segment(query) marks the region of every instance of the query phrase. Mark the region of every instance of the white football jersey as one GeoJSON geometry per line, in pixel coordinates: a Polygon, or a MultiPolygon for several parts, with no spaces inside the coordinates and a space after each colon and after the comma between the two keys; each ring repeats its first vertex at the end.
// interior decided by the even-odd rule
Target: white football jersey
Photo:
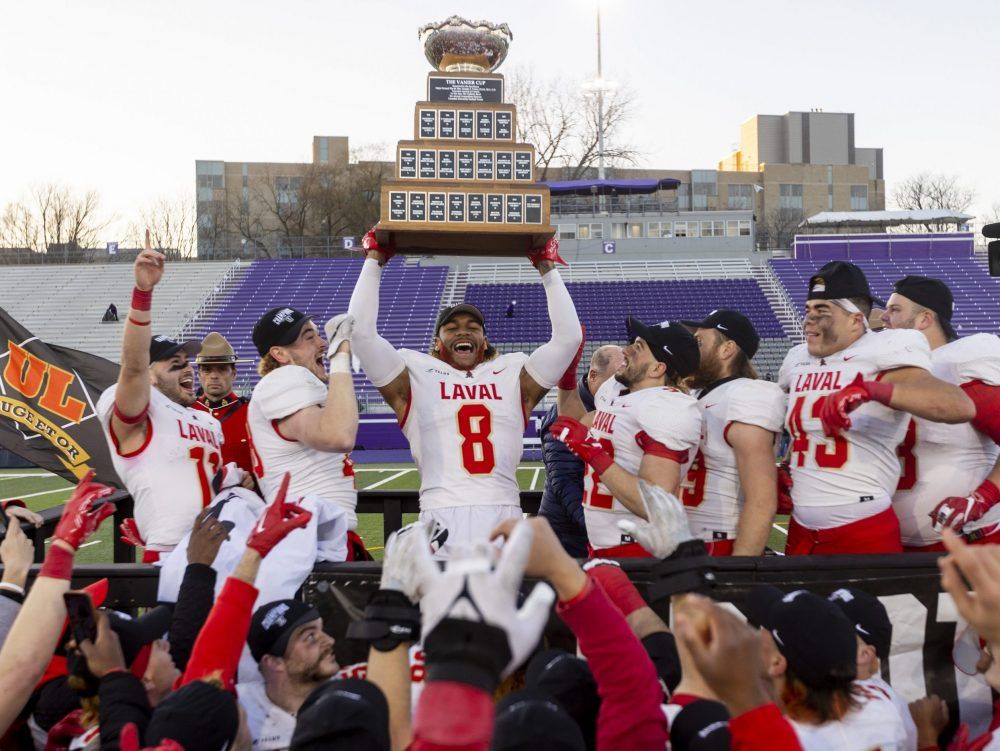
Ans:
{"type": "Polygon", "coordinates": [[[931,368],[930,351],[925,336],[910,330],[890,330],[877,333],[868,332],[845,349],[824,358],[811,357],[803,343],[789,350],[779,373],[779,384],[788,394],[786,425],[791,437],[790,465],[793,482],[794,517],[807,527],[818,528],[838,526],[836,522],[819,525],[816,512],[810,512],[808,522],[799,517],[798,511],[871,502],[873,508],[884,505],[887,509],[898,479],[899,465],[895,449],[904,438],[909,415],[873,401],[865,403],[851,413],[852,427],[835,438],[825,437],[819,415],[826,396],[847,387],[859,373],[864,380],[874,380],[884,371],[905,367],[931,368]]]}
{"type": "Polygon", "coordinates": [[[859,692],[855,697],[861,706],[848,712],[842,719],[827,722],[820,725],[809,725],[793,720],[789,720],[795,731],[804,751],[911,751],[902,719],[893,703],[885,694],[859,686],[859,692]]]}
{"type": "Polygon", "coordinates": [[[901,719],[906,739],[905,747],[909,751],[916,751],[918,744],[918,736],[916,726],[909,709],[907,701],[901,696],[881,676],[877,675],[870,678],[856,681],[859,687],[866,695],[879,692],[888,698],[892,703],[901,719]]]}
{"type": "Polygon", "coordinates": [[[246,720],[253,751],[279,751],[289,749],[296,722],[296,717],[275,704],[267,696],[263,679],[238,683],[236,689],[239,702],[246,714],[246,720]]]}
{"type": "Polygon", "coordinates": [[[520,376],[528,355],[521,353],[504,354],[469,371],[458,369],[433,356],[411,350],[400,349],[410,377],[410,400],[400,425],[421,475],[420,502],[422,510],[474,505],[519,505],[519,489],[515,471],[522,456],[526,417],[522,405],[520,376]]]}
{"type": "Polygon", "coordinates": [[[254,458],[254,471],[265,499],[269,503],[273,501],[280,487],[284,473],[292,473],[287,498],[292,499],[308,495],[315,495],[346,509],[350,529],[356,529],[357,519],[355,511],[357,502],[354,468],[349,453],[321,451],[281,435],[279,424],[281,420],[307,407],[325,405],[328,387],[306,368],[295,365],[284,365],[270,372],[259,381],[253,392],[248,413],[248,427],[254,458]]]}
{"type": "Polygon", "coordinates": [[[161,552],[170,551],[192,527],[195,517],[214,497],[210,481],[221,466],[222,429],[219,421],[204,411],[184,407],[165,396],[154,387],[150,391],[146,441],[139,449],[127,455],[121,455],[116,448],[117,442],[110,426],[117,384],[105,390],[98,401],[97,412],[102,424],[115,470],[134,500],[134,518],[148,550],[161,552]]]}
{"type": "MultiPolygon", "coordinates": [[[[686,452],[687,458],[680,468],[680,477],[684,478],[696,452],[701,433],[702,417],[695,398],[676,389],[665,387],[656,387],[625,393],[615,379],[609,379],[599,390],[595,400],[596,407],[589,433],[601,442],[607,452],[620,467],[631,474],[638,476],[643,453],[636,440],[638,433],[644,432],[673,451],[686,452]]],[[[588,466],[585,470],[583,503],[589,543],[596,550],[634,542],[618,528],[617,522],[624,519],[639,521],[605,486],[593,468],[588,466]]]]}
{"type": "Polygon", "coordinates": [[[738,377],[719,385],[703,395],[695,392],[703,416],[702,435],[698,450],[681,488],[681,499],[685,506],[693,535],[707,542],[734,538],[744,500],[734,451],[726,434],[733,423],[741,423],[762,428],[773,433],[781,433],[785,410],[785,393],[773,382],[738,377]]]}
{"type": "MultiPolygon", "coordinates": [[[[899,446],[900,475],[892,505],[899,519],[903,544],[910,546],[926,546],[940,541],[940,534],[933,530],[930,514],[941,501],[950,496],[964,496],[974,490],[991,471],[1000,450],[993,440],[974,429],[970,423],[945,424],[912,417],[904,440],[899,446]]],[[[975,334],[944,345],[931,352],[932,373],[940,379],[957,385],[977,380],[992,386],[1000,385],[1000,338],[991,334],[975,334]]]]}

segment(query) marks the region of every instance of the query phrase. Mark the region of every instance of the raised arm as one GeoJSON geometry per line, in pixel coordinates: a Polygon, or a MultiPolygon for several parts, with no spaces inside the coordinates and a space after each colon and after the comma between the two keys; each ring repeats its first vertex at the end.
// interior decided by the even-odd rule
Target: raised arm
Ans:
{"type": "Polygon", "coordinates": [[[124,327],[122,346],[121,364],[111,419],[111,427],[121,453],[128,453],[139,448],[145,439],[147,428],[146,414],[150,401],[149,351],[151,336],[151,310],[153,289],[160,280],[164,271],[165,255],[151,248],[150,234],[147,229],[145,237],[145,248],[137,257],[133,268],[135,285],[132,295],[131,305],[124,327]]]}
{"type": "Polygon", "coordinates": [[[574,304],[562,279],[555,267],[555,262],[565,263],[558,255],[558,241],[552,238],[543,250],[529,254],[529,259],[539,272],[545,292],[552,331],[551,339],[531,353],[521,375],[521,397],[526,411],[533,409],[547,392],[560,381],[573,361],[582,344],[583,335],[574,304]]]}
{"type": "Polygon", "coordinates": [[[353,353],[357,356],[366,375],[396,413],[398,419],[402,420],[409,397],[410,383],[403,359],[393,346],[376,332],[379,307],[379,291],[382,268],[394,253],[393,248],[381,248],[375,239],[373,230],[365,235],[362,244],[366,251],[366,258],[352,294],[348,311],[355,321],[352,342],[353,353]]]}

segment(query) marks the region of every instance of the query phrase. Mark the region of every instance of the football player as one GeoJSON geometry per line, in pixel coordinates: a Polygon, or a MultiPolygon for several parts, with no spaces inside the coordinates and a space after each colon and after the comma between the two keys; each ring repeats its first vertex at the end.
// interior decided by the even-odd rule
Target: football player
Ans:
{"type": "Polygon", "coordinates": [[[692,461],[701,436],[702,417],[696,399],[687,393],[682,380],[696,371],[699,361],[698,345],[692,333],[677,321],[647,326],[630,315],[626,323],[631,344],[624,348],[625,365],[601,387],[595,399],[596,410],[585,414],[583,404],[574,386],[560,387],[558,401],[560,416],[550,427],[550,432],[587,464],[583,502],[591,556],[604,558],[649,557],[649,553],[617,524],[646,518],[639,487],[640,478],[678,496],[680,483],[692,461]]]}
{"type": "Polygon", "coordinates": [[[350,368],[350,342],[352,322],[349,316],[341,315],[328,321],[325,328],[330,344],[324,341],[311,317],[290,307],[280,307],[267,311],[254,326],[252,338],[261,359],[257,366],[262,378],[255,387],[250,403],[248,419],[254,462],[254,472],[266,501],[273,502],[285,473],[291,474],[288,496],[296,499],[311,493],[344,508],[348,521],[348,560],[367,559],[367,555],[360,537],[355,533],[357,496],[353,466],[349,453],[354,446],[358,424],[357,405],[350,368]]]}
{"type": "Polygon", "coordinates": [[[379,246],[370,231],[362,242],[367,255],[348,308],[355,321],[352,346],[366,374],[392,408],[407,439],[421,477],[420,498],[422,522],[438,522],[450,532],[446,543],[437,551],[438,558],[447,558],[454,544],[488,540],[491,530],[506,518],[521,518],[516,470],[522,454],[524,432],[528,416],[547,391],[557,384],[578,352],[583,337],[574,305],[556,267],[558,242],[527,256],[539,272],[546,295],[552,328],[552,338],[529,355],[522,353],[498,355],[488,341],[483,313],[471,304],[458,304],[442,312],[437,319],[430,354],[395,348],[376,332],[381,271],[395,250],[379,246]]]}
{"type": "Polygon", "coordinates": [[[148,229],[144,248],[134,262],[134,290],[123,333],[121,367],[117,383],[101,395],[96,410],[107,438],[114,468],[134,500],[134,517],[122,526],[128,540],[145,546],[143,562],[157,562],[190,530],[199,511],[213,500],[211,480],[222,465],[223,431],[217,419],[192,407],[195,401],[194,373],[190,359],[201,350],[199,341],[177,342],[164,335],[151,336],[151,311],[153,290],[164,274],[165,256],[152,248],[148,229]]]}
{"type": "Polygon", "coordinates": [[[930,352],[926,338],[916,331],[889,330],[874,334],[867,329],[867,317],[874,298],[862,269],[848,262],[836,261],[827,264],[810,278],[804,325],[805,343],[791,348],[779,372],[779,385],[789,393],[786,422],[790,436],[791,495],[793,503],[786,554],[886,553],[902,551],[899,524],[890,502],[900,475],[896,448],[904,438],[910,414],[932,422],[963,423],[975,417],[975,404],[957,387],[932,376],[930,352]]]}
{"type": "Polygon", "coordinates": [[[717,309],[702,321],[682,321],[694,331],[700,350],[700,369],[687,381],[703,414],[702,439],[682,489],[682,498],[695,536],[703,540],[712,555],[762,555],[767,542],[777,507],[777,474],[775,460],[775,439],[781,432],[785,410],[785,395],[776,384],[759,379],[751,360],[759,347],[759,337],[752,323],[735,309],[717,309]]]}
{"type": "Polygon", "coordinates": [[[1000,452],[996,441],[1000,439],[1000,340],[996,335],[984,333],[958,338],[950,322],[954,305],[950,289],[941,280],[920,276],[908,276],[896,282],[884,318],[889,329],[910,329],[923,333],[931,350],[932,371],[936,377],[959,386],[976,404],[976,417],[971,422],[953,425],[939,424],[917,417],[910,421],[905,439],[898,448],[901,472],[892,505],[899,519],[904,549],[918,551],[944,551],[940,536],[941,527],[947,526],[961,532],[966,524],[975,522],[1000,501],[1000,452]]]}

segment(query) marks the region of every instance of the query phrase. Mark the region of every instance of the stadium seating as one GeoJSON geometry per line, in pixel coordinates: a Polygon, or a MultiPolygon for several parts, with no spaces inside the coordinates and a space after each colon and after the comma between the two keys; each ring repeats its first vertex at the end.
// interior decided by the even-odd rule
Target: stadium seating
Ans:
{"type": "MultiPolygon", "coordinates": [[[[200,320],[190,330],[190,336],[201,337],[209,331],[218,331],[228,339],[241,357],[256,361],[258,357],[251,339],[253,325],[270,308],[287,305],[309,313],[321,328],[327,319],[346,310],[362,264],[361,260],[308,259],[304,260],[263,260],[254,262],[223,307],[213,314],[200,320]]],[[[391,261],[383,272],[380,293],[379,331],[395,346],[422,350],[428,347],[449,268],[441,266],[423,268],[406,266],[400,259],[391,261]]],[[[356,375],[355,384],[362,406],[382,407],[381,399],[368,381],[356,375]]],[[[253,367],[241,366],[237,387],[247,394],[259,379],[253,367]]]]}
{"type": "MultiPolygon", "coordinates": [[[[45,341],[86,351],[117,362],[120,358],[123,321],[127,315],[134,281],[132,265],[125,263],[93,264],[5,266],[0,274],[0,305],[33,334],[45,341]],[[114,303],[119,311],[120,323],[100,323],[109,303],[114,303]]],[[[239,274],[239,265],[227,262],[169,262],[167,270],[153,298],[154,332],[175,336],[206,302],[219,293],[224,294],[226,285],[239,274]]]]}
{"type": "MultiPolygon", "coordinates": [[[[1000,328],[1000,280],[989,276],[983,263],[970,256],[962,257],[936,257],[921,259],[902,259],[858,260],[853,261],[867,274],[872,291],[884,300],[890,295],[895,281],[909,274],[918,274],[938,278],[947,283],[952,291],[955,300],[954,327],[960,336],[981,332],[997,333],[1000,328]]],[[[825,261],[817,260],[771,259],[770,263],[799,312],[803,309],[807,292],[808,280],[825,261]]]]}

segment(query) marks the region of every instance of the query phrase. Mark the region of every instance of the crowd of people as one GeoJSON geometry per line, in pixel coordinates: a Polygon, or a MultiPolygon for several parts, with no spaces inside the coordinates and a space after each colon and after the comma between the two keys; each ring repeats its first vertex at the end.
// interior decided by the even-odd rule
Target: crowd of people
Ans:
{"type": "MultiPolygon", "coordinates": [[[[136,509],[121,531],[160,572],[158,606],[134,618],[101,607],[107,583],[89,586],[81,602],[70,590],[75,552],[113,510],[109,488],[86,477],[75,489],[29,590],[30,544],[19,526],[41,520],[15,503],[0,553],[0,724],[5,748],[320,749],[937,749],[950,722],[946,703],[932,695],[908,705],[882,678],[893,626],[880,600],[857,588],[841,587],[828,596],[757,585],[739,608],[744,618],[712,601],[711,557],[764,555],[776,513],[790,514],[786,555],[941,551],[941,585],[979,637],[980,672],[999,689],[991,652],[1000,642],[1000,547],[1000,448],[1000,341],[993,335],[955,336],[948,286],[927,276],[901,278],[887,302],[876,299],[859,267],[840,261],[824,265],[809,281],[803,343],[790,349],[775,384],[759,378],[752,362],[760,341],[752,322],[736,309],[718,308],[705,317],[649,324],[630,316],[622,345],[602,345],[578,378],[585,335],[559,271],[556,242],[530,254],[547,298],[552,337],[531,353],[496,353],[481,310],[464,303],[440,312],[429,353],[394,348],[377,330],[380,276],[393,251],[367,235],[365,258],[348,310],[319,327],[308,314],[287,306],[269,309],[252,329],[261,378],[249,400],[233,392],[239,357],[219,333],[191,342],[152,334],[152,298],[166,259],[147,246],[135,262],[135,289],[124,326],[120,378],[96,404],[116,470],[136,509]],[[358,529],[352,450],[358,425],[351,360],[355,357],[397,417],[420,473],[421,517],[386,541],[380,586],[347,634],[369,645],[367,662],[342,667],[317,607],[296,594],[315,562],[371,559],[358,529]],[[539,517],[525,519],[516,478],[527,418],[552,388],[558,395],[540,430],[547,477],[539,517]],[[644,597],[616,561],[636,557],[659,559],[644,597]],[[553,610],[577,640],[577,654],[548,647],[542,634],[553,610]],[[884,309],[882,331],[868,323],[874,308],[884,309]],[[523,598],[523,577],[541,580],[523,598]],[[786,435],[787,456],[775,455],[786,435]]],[[[963,725],[952,748],[993,748],[992,734],[972,739],[963,725]]]]}

